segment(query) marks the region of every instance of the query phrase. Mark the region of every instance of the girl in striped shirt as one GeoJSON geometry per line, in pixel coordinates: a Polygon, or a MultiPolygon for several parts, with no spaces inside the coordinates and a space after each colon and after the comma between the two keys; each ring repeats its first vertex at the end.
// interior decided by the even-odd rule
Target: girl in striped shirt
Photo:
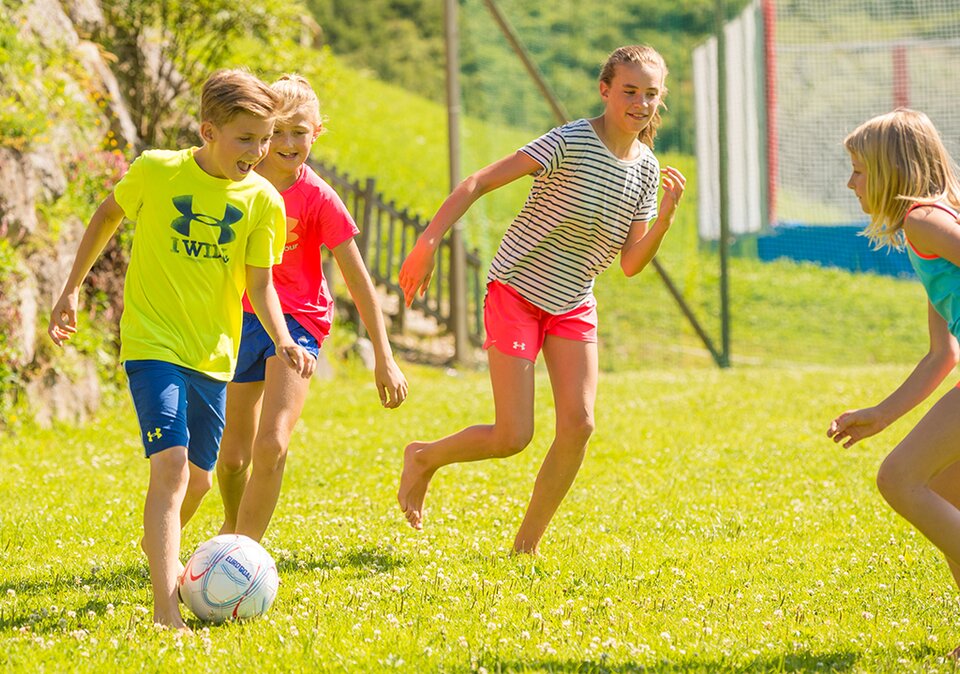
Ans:
{"type": "Polygon", "coordinates": [[[528,509],[514,542],[514,552],[535,553],[545,529],[572,484],[582,462],[593,427],[598,374],[596,302],[592,291],[595,277],[620,256],[620,265],[627,277],[637,274],[652,260],[672,222],[686,179],[673,167],[662,170],[651,149],[660,121],[667,69],[662,56],[649,46],[626,46],[613,51],[600,72],[599,91],[605,107],[602,116],[574,121],[551,131],[515,152],[467,177],[444,202],[402,266],[398,277],[408,305],[428,288],[440,239],[480,196],[527,175],[535,178],[523,208],[505,233],[489,270],[484,316],[488,359],[495,406],[495,423],[471,426],[433,442],[412,442],[405,450],[398,500],[411,526],[422,529],[426,490],[436,469],[451,463],[508,457],[522,451],[532,439],[534,423],[534,362],[542,350],[555,396],[556,434],[538,475],[528,509]],[[656,198],[661,179],[665,192],[658,212],[656,198]]]}

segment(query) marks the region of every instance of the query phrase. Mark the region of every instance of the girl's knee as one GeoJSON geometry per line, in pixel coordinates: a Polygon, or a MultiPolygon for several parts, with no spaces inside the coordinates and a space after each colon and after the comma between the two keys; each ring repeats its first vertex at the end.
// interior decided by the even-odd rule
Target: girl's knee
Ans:
{"type": "Polygon", "coordinates": [[[569,441],[571,444],[580,445],[586,445],[595,430],[595,423],[593,417],[589,415],[583,415],[563,420],[558,419],[557,428],[557,436],[569,441]]]}
{"type": "Polygon", "coordinates": [[[495,435],[494,448],[495,455],[500,458],[504,458],[515,455],[523,451],[531,442],[533,435],[533,430],[532,426],[516,426],[505,429],[498,428],[495,435]]]}
{"type": "Polygon", "coordinates": [[[254,471],[264,471],[275,472],[283,469],[287,454],[288,444],[282,439],[275,436],[268,436],[266,437],[258,437],[254,453],[256,457],[253,467],[254,471]]]}
{"type": "Polygon", "coordinates": [[[897,453],[891,453],[883,462],[877,472],[876,481],[877,488],[886,501],[892,506],[896,508],[910,491],[922,485],[923,481],[915,478],[911,473],[908,466],[902,461],[897,453]]]}
{"type": "Polygon", "coordinates": [[[221,452],[217,460],[217,465],[216,469],[219,474],[232,476],[247,472],[251,461],[249,456],[236,452],[221,452]]]}

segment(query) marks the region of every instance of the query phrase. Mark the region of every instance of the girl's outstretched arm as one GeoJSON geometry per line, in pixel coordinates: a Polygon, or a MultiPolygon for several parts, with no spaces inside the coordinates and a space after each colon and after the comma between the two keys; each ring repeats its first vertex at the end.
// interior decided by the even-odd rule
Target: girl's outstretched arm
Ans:
{"type": "Polygon", "coordinates": [[[417,293],[422,296],[426,291],[432,276],[435,253],[444,235],[467,211],[474,202],[485,194],[523,176],[531,174],[541,169],[541,165],[526,153],[518,151],[478,171],[462,181],[444,201],[404,262],[399,273],[399,283],[404,293],[406,305],[410,306],[417,293]]]}
{"type": "Polygon", "coordinates": [[[665,235],[672,224],[679,201],[683,193],[686,179],[676,168],[668,166],[661,170],[664,190],[657,219],[651,227],[647,221],[633,223],[621,251],[621,268],[627,277],[631,277],[643,270],[656,254],[665,235]]]}
{"type": "Polygon", "coordinates": [[[365,267],[355,240],[351,238],[335,247],[332,251],[350,294],[357,308],[361,320],[370,338],[375,354],[375,380],[381,403],[385,408],[397,408],[407,396],[408,388],[407,382],[394,359],[388,339],[384,322],[374,286],[365,267]]]}
{"type": "Polygon", "coordinates": [[[837,442],[848,448],[860,440],[878,433],[925,399],[934,391],[960,360],[960,348],[955,338],[950,334],[946,322],[928,302],[928,322],[930,338],[930,346],[928,351],[904,382],[892,393],[876,406],[844,412],[831,422],[827,435],[837,442]]]}
{"type": "Polygon", "coordinates": [[[111,192],[95,211],[82,237],[70,272],[62,292],[52,310],[47,332],[54,343],[61,347],[76,331],[79,290],[86,276],[116,231],[124,216],[124,212],[111,192]]]}

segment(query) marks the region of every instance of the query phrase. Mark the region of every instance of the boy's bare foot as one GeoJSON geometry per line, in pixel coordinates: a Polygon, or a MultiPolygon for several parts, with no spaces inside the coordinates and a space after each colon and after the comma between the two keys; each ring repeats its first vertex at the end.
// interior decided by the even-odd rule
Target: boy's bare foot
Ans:
{"type": "Polygon", "coordinates": [[[423,506],[427,489],[431,478],[435,470],[425,466],[420,453],[426,443],[414,442],[406,447],[404,451],[403,467],[397,496],[400,506],[411,526],[417,530],[422,530],[422,524],[424,513],[423,506]]]}
{"type": "Polygon", "coordinates": [[[192,634],[192,631],[183,620],[178,610],[173,615],[161,615],[155,612],[154,617],[154,624],[159,627],[177,631],[183,634],[192,634]]]}
{"type": "Polygon", "coordinates": [[[958,646],[947,655],[947,659],[955,661],[960,661],[960,646],[958,646]]]}

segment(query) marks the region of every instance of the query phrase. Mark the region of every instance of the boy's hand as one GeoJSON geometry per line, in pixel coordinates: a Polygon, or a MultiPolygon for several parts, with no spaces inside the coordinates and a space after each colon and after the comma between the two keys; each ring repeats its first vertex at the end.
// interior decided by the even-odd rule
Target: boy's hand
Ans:
{"type": "Polygon", "coordinates": [[[70,293],[64,292],[52,309],[50,321],[48,327],[48,333],[53,342],[58,346],[62,346],[77,330],[77,316],[78,292],[70,293]]]}
{"type": "Polygon", "coordinates": [[[277,346],[276,352],[283,362],[305,379],[309,379],[313,374],[316,368],[316,359],[299,345],[291,344],[292,345],[277,346]]]}
{"type": "Polygon", "coordinates": [[[392,358],[388,358],[385,362],[377,364],[375,368],[375,379],[381,403],[385,408],[398,408],[407,396],[408,386],[404,376],[395,362],[392,358]]]}
{"type": "Polygon", "coordinates": [[[827,434],[836,443],[842,443],[845,448],[849,448],[858,441],[882,431],[888,425],[876,407],[872,407],[856,410],[846,411],[831,422],[827,434]]]}

